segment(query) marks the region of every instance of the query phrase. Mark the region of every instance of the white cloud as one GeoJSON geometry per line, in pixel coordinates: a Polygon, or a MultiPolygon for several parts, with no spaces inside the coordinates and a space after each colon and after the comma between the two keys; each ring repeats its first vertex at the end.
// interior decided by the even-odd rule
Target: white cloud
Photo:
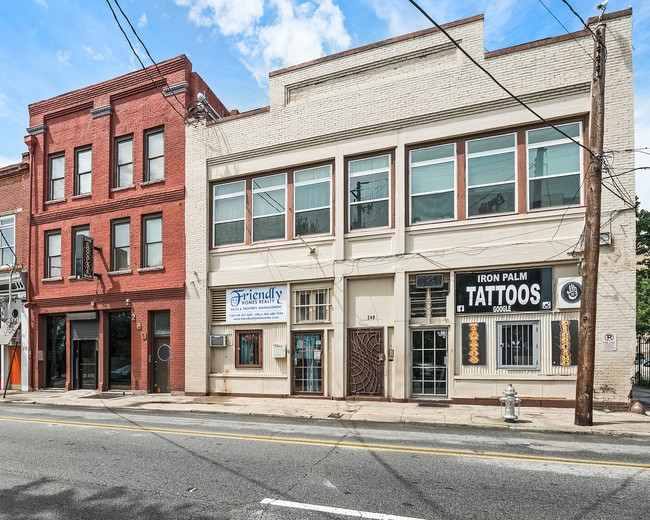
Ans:
{"type": "Polygon", "coordinates": [[[307,61],[349,48],[351,39],[345,27],[343,13],[333,0],[243,0],[237,3],[226,0],[175,0],[177,5],[188,8],[188,16],[195,25],[213,29],[213,35],[231,36],[234,46],[242,56],[242,62],[260,84],[266,82],[268,71],[307,61]]]}
{"type": "Polygon", "coordinates": [[[69,65],[69,61],[71,56],[71,52],[67,51],[58,50],[56,53],[56,58],[57,62],[65,65],[69,65]]]}
{"type": "Polygon", "coordinates": [[[137,23],[138,28],[142,28],[146,27],[148,22],[146,13],[144,11],[142,15],[140,18],[137,23]]]}
{"type": "Polygon", "coordinates": [[[46,9],[49,8],[48,4],[46,0],[35,0],[35,2],[36,4],[46,8],[46,9]]]}
{"type": "Polygon", "coordinates": [[[264,0],[240,0],[236,2],[229,0],[175,0],[176,5],[189,8],[189,19],[199,27],[208,27],[217,26],[221,34],[228,36],[246,32],[248,28],[257,24],[264,14],[264,0]]]}
{"type": "Polygon", "coordinates": [[[112,50],[105,46],[102,51],[98,51],[94,49],[90,46],[82,44],[82,49],[86,54],[92,61],[104,61],[112,56],[112,50]]]}

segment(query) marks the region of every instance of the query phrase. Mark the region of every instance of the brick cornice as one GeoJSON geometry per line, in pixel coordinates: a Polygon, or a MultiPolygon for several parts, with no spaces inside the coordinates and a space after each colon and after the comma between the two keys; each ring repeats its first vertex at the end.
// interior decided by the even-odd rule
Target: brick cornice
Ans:
{"type": "Polygon", "coordinates": [[[124,198],[119,200],[111,200],[105,201],[100,204],[87,205],[76,207],[66,208],[55,211],[50,211],[38,213],[32,216],[32,225],[38,225],[67,220],[83,216],[91,216],[121,211],[136,207],[142,207],[183,200],[185,195],[185,186],[135,197],[124,198]]]}

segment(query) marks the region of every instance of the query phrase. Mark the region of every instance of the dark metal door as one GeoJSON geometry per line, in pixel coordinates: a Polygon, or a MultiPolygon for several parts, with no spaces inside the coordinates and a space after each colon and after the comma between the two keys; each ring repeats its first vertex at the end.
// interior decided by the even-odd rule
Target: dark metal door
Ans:
{"type": "Polygon", "coordinates": [[[74,377],[73,386],[74,389],[97,389],[97,375],[98,365],[97,361],[98,355],[98,349],[97,340],[73,340],[73,357],[74,369],[73,373],[74,377]]]}
{"type": "Polygon", "coordinates": [[[156,338],[153,342],[153,393],[170,393],[170,388],[169,363],[171,355],[171,351],[169,343],[169,338],[156,338]]]}
{"type": "Polygon", "coordinates": [[[635,358],[635,369],[634,384],[641,386],[650,386],[650,338],[638,336],[637,351],[635,358]]]}
{"type": "Polygon", "coordinates": [[[348,395],[359,395],[384,396],[384,365],[385,359],[383,335],[383,329],[348,329],[348,395]]]}

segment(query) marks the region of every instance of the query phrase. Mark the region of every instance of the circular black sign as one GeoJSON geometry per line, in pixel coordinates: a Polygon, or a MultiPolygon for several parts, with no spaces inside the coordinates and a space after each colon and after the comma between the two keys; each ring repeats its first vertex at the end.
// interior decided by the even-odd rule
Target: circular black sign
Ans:
{"type": "Polygon", "coordinates": [[[166,344],[162,344],[158,349],[157,353],[159,360],[164,362],[169,361],[171,352],[170,351],[170,346],[166,344]]]}
{"type": "Polygon", "coordinates": [[[580,282],[571,281],[563,286],[561,290],[561,296],[564,301],[571,304],[574,304],[580,301],[581,296],[582,292],[582,287],[580,282]]]}

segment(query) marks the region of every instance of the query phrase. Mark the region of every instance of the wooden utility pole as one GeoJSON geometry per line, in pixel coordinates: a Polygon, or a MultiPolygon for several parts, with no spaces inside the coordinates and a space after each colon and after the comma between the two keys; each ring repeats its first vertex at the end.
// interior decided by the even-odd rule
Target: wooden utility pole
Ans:
{"type": "Polygon", "coordinates": [[[597,311],[598,266],[599,260],[601,212],[601,184],[603,157],[604,117],[605,69],[606,52],[605,45],[605,24],[599,24],[595,31],[595,43],[593,75],[591,89],[591,102],[589,136],[590,155],[586,181],[587,185],[587,193],[584,235],[584,249],[582,265],[582,296],[580,310],[580,321],[578,367],[576,390],[575,424],[581,426],[593,426],[593,393],[595,349],[595,334],[597,311]]]}

